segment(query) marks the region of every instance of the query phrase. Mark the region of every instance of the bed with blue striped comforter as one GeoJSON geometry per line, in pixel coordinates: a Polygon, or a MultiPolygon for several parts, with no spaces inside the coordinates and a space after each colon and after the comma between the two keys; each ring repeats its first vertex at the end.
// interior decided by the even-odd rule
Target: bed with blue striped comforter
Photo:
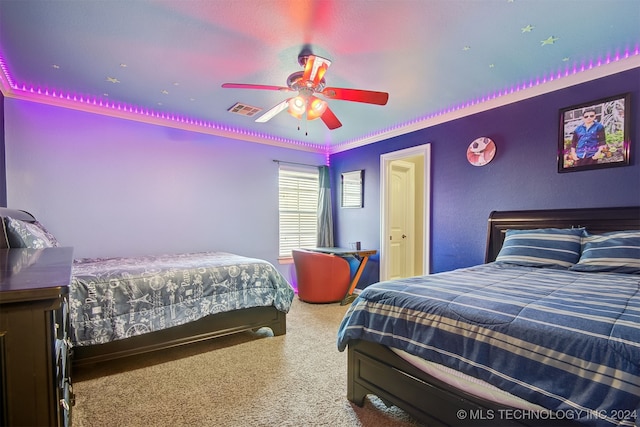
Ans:
{"type": "Polygon", "coordinates": [[[350,340],[365,340],[400,349],[424,359],[444,365],[485,381],[530,402],[590,425],[610,425],[633,426],[640,411],[640,274],[591,273],[490,263],[483,265],[432,275],[383,282],[367,287],[353,303],[340,326],[337,345],[340,351],[344,351],[350,340]]]}

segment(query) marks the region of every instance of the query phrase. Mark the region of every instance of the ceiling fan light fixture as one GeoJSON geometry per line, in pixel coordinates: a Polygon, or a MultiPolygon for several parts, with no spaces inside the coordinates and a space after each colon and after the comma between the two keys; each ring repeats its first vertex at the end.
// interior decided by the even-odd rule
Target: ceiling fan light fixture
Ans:
{"type": "Polygon", "coordinates": [[[316,97],[312,97],[307,113],[307,119],[312,120],[316,119],[322,116],[326,110],[328,105],[326,101],[321,100],[321,99],[316,97]]]}
{"type": "Polygon", "coordinates": [[[287,111],[294,117],[300,119],[304,114],[306,110],[307,103],[305,98],[301,96],[297,96],[292,98],[288,102],[289,106],[287,111]]]}
{"type": "Polygon", "coordinates": [[[297,96],[292,98],[288,102],[288,110],[289,114],[298,119],[306,118],[308,120],[314,120],[322,116],[326,110],[328,106],[327,102],[314,96],[307,97],[303,96],[297,96]]]}
{"type": "Polygon", "coordinates": [[[222,88],[254,89],[286,91],[297,91],[299,95],[280,102],[254,121],[264,123],[286,109],[290,115],[300,120],[314,120],[318,118],[331,130],[339,128],[343,125],[330,108],[327,102],[313,95],[319,94],[332,100],[339,100],[378,105],[386,105],[389,94],[384,92],[347,88],[327,87],[324,77],[331,63],[328,59],[311,54],[307,47],[298,57],[298,62],[305,70],[295,72],[287,77],[287,87],[258,84],[234,83],[223,83],[222,88]]]}

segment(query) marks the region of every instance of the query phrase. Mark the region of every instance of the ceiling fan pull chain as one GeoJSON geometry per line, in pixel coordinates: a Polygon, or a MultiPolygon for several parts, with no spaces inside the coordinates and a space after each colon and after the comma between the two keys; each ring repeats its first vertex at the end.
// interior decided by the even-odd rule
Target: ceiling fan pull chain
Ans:
{"type": "Polygon", "coordinates": [[[307,101],[305,108],[304,118],[305,136],[308,136],[308,110],[309,106],[307,101]]]}

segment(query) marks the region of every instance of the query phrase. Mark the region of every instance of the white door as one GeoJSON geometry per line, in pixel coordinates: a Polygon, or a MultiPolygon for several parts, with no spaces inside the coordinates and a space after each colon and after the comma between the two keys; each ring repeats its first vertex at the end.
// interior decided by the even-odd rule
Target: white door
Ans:
{"type": "Polygon", "coordinates": [[[381,216],[379,264],[380,268],[380,280],[426,274],[430,271],[430,144],[423,145],[381,155],[380,160],[380,192],[381,198],[380,212],[381,216]]]}
{"type": "Polygon", "coordinates": [[[390,163],[388,190],[389,190],[389,266],[388,279],[402,278],[414,275],[414,259],[413,242],[415,238],[413,231],[415,204],[414,188],[415,170],[415,164],[401,160],[395,160],[390,163]]]}

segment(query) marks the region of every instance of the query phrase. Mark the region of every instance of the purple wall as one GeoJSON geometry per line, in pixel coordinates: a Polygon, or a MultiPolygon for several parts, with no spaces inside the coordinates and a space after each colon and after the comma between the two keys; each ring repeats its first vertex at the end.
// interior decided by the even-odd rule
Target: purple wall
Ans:
{"type": "Polygon", "coordinates": [[[268,260],[291,281],[293,264],[281,264],[278,259],[278,166],[273,159],[319,165],[325,162],[325,154],[260,144],[111,117],[10,98],[6,98],[4,105],[7,196],[8,206],[32,212],[64,246],[73,246],[75,258],[88,257],[129,256],[202,251],[230,252],[268,260]]]}
{"type": "MultiPolygon", "coordinates": [[[[101,255],[109,248],[93,243],[89,236],[96,232],[92,218],[106,214],[101,206],[86,203],[87,192],[78,191],[78,186],[90,186],[99,196],[92,196],[102,203],[106,193],[113,199],[113,206],[126,206],[128,214],[109,219],[110,228],[101,232],[127,234],[129,225],[119,223],[148,212],[148,204],[157,202],[143,188],[156,173],[163,177],[169,172],[181,185],[169,185],[169,198],[188,199],[189,212],[212,212],[221,217],[201,223],[187,222],[196,239],[206,228],[209,238],[202,242],[203,247],[216,241],[216,249],[246,250],[236,235],[213,225],[227,219],[232,223],[251,212],[231,200],[250,189],[246,201],[257,195],[263,202],[253,215],[261,219],[253,232],[243,228],[241,233],[250,243],[250,255],[274,260],[277,241],[277,185],[264,177],[278,175],[272,159],[322,164],[324,155],[259,145],[141,124],[9,99],[2,101],[3,139],[7,155],[7,175],[0,173],[0,199],[7,181],[6,199],[16,207],[33,210],[46,218],[46,224],[76,246],[79,256],[101,255]],[[69,219],[69,206],[88,210],[78,217],[69,219]],[[221,187],[219,178],[221,171],[236,177],[221,187]],[[180,188],[191,188],[195,194],[205,190],[207,197],[188,196],[180,188]],[[248,174],[236,165],[252,165],[255,174],[248,174]],[[222,210],[211,210],[211,205],[220,206],[220,199],[229,201],[222,210]],[[141,175],[137,164],[146,165],[148,174],[141,175]],[[131,190],[138,190],[146,196],[137,200],[131,190]],[[92,172],[89,181],[79,170],[92,172]],[[42,159],[42,166],[33,165],[33,159],[42,159]],[[113,185],[114,178],[127,185],[113,185]]],[[[640,67],[632,70],[442,124],[377,143],[332,155],[331,162],[337,245],[348,246],[348,242],[361,241],[364,247],[379,249],[380,217],[380,155],[405,148],[431,143],[432,216],[431,221],[431,273],[483,263],[487,217],[492,210],[560,208],[640,205],[640,166],[635,151],[640,131],[640,120],[633,121],[631,132],[631,166],[558,174],[556,165],[558,110],[571,105],[627,92],[632,94],[631,114],[637,118],[640,107],[640,67]],[[365,206],[361,209],[341,209],[338,202],[339,190],[336,185],[343,171],[365,169],[365,206]],[[468,144],[478,136],[490,136],[498,146],[496,158],[489,165],[479,168],[468,164],[465,154],[468,144]]],[[[378,263],[374,256],[360,282],[365,285],[378,280],[378,263]]],[[[153,221],[163,225],[174,221],[176,212],[154,209],[153,221]]],[[[171,245],[156,250],[182,250],[181,243],[193,248],[193,240],[170,239],[171,245]]],[[[129,251],[148,252],[151,242],[141,241],[138,248],[128,247],[129,251]]]]}
{"type": "MultiPolygon", "coordinates": [[[[337,246],[360,240],[366,248],[379,248],[380,216],[380,155],[405,148],[431,143],[431,189],[432,199],[431,228],[431,273],[482,263],[484,259],[487,217],[494,210],[542,209],[640,205],[640,166],[637,155],[640,120],[633,120],[631,132],[631,166],[559,174],[557,169],[558,113],[561,108],[631,91],[631,114],[637,119],[640,106],[640,67],[628,71],[564,89],[383,141],[332,155],[331,160],[333,183],[339,183],[342,171],[365,169],[365,197],[363,209],[339,209],[339,191],[333,191],[337,246]],[[479,136],[488,136],[497,143],[497,155],[491,163],[483,167],[474,167],[467,162],[465,153],[469,143],[479,136]]],[[[363,285],[378,281],[378,266],[374,259],[365,273],[363,285]]]]}

